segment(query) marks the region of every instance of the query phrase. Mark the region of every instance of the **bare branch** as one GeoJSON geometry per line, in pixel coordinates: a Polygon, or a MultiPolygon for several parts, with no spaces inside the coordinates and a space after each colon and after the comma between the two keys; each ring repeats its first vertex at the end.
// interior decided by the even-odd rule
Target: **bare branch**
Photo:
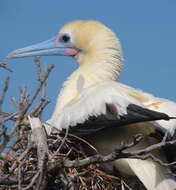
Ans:
{"type": "MultiPolygon", "coordinates": [[[[135,138],[134,136],[134,140],[131,144],[123,145],[110,154],[103,156],[98,154],[94,156],[88,157],[82,160],[71,161],[69,160],[64,160],[62,164],[63,164],[63,166],[67,168],[70,168],[75,167],[73,168],[81,167],[85,167],[91,164],[104,163],[113,161],[118,159],[125,158],[133,158],[142,159],[153,158],[154,161],[157,158],[154,158],[155,157],[148,154],[155,150],[156,150],[165,146],[170,145],[176,144],[176,140],[165,142],[161,142],[157,144],[152,145],[143,149],[137,151],[129,152],[123,151],[126,150],[128,148],[135,146],[136,144],[140,142],[141,138],[140,139],[138,135],[135,138]]],[[[175,164],[175,162],[168,164],[162,162],[156,161],[165,166],[169,166],[173,164],[175,164]]]]}
{"type": "Polygon", "coordinates": [[[43,129],[41,121],[40,122],[39,118],[33,117],[28,116],[28,117],[30,124],[30,125],[32,129],[32,136],[33,140],[35,143],[37,147],[37,152],[39,160],[38,166],[40,169],[43,164],[43,160],[45,159],[46,155],[48,155],[49,151],[48,150],[47,141],[45,131],[43,129]]]}
{"type": "Polygon", "coordinates": [[[7,65],[7,63],[1,62],[0,62],[0,67],[1,67],[9,71],[9,72],[13,72],[13,70],[5,65],[7,65]]]}
{"type": "Polygon", "coordinates": [[[4,101],[4,99],[8,89],[10,77],[7,77],[5,81],[4,80],[4,85],[1,96],[0,97],[0,111],[2,109],[2,105],[4,101]]]}

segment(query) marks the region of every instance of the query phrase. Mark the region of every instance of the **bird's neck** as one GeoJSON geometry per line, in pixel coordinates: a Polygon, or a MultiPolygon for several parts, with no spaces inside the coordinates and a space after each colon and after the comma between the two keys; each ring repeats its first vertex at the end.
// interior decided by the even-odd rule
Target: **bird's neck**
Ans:
{"type": "Polygon", "coordinates": [[[116,59],[111,57],[103,60],[90,63],[86,64],[81,64],[77,70],[72,73],[64,83],[57,100],[56,106],[53,114],[53,118],[55,113],[59,113],[65,105],[78,95],[81,93],[82,89],[84,89],[96,84],[106,81],[114,81],[118,79],[120,73],[121,67],[121,61],[117,55],[116,59]]]}

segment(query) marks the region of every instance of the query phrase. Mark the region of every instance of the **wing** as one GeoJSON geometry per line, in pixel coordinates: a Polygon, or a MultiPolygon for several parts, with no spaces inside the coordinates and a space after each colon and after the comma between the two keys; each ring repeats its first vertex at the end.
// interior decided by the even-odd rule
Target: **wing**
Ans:
{"type": "MultiPolygon", "coordinates": [[[[121,116],[117,117],[113,117],[114,114],[110,116],[109,110],[112,105],[106,104],[106,106],[107,114],[103,115],[100,115],[96,117],[95,116],[91,116],[83,123],[78,124],[75,126],[71,126],[69,130],[71,134],[72,133],[78,136],[85,136],[90,135],[105,128],[110,127],[115,127],[132,124],[142,122],[160,120],[168,120],[171,118],[166,114],[150,110],[139,106],[134,104],[129,104],[126,109],[127,109],[127,113],[121,116]]],[[[159,125],[154,125],[152,126],[163,133],[167,132],[164,129],[159,127],[159,125]]]]}
{"type": "MultiPolygon", "coordinates": [[[[127,94],[132,97],[136,100],[142,104],[147,108],[152,110],[165,113],[172,117],[176,117],[176,102],[174,102],[169,100],[156,97],[151,94],[147,93],[145,93],[141,91],[120,83],[118,83],[119,88],[125,92],[127,94]]],[[[168,121],[160,120],[156,121],[156,123],[167,130],[172,135],[170,136],[174,136],[175,131],[176,127],[176,119],[173,119],[168,121]]]]}
{"type": "MultiPolygon", "coordinates": [[[[54,113],[52,118],[48,122],[57,128],[61,129],[69,127],[71,133],[76,134],[80,136],[89,135],[105,128],[106,127],[116,127],[124,125],[147,121],[162,120],[160,119],[168,120],[171,118],[166,114],[154,111],[148,109],[138,101],[136,100],[122,89],[117,86],[117,83],[113,82],[108,82],[100,85],[95,85],[89,88],[85,89],[75,98],[64,107],[60,113],[54,113]]],[[[153,122],[153,127],[158,128],[165,133],[165,129],[161,127],[157,124],[153,122]]]]}

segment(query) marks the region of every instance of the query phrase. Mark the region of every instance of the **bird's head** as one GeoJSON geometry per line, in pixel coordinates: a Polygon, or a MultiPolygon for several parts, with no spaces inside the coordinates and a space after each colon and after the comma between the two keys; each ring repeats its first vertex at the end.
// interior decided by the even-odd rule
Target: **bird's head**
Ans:
{"type": "Polygon", "coordinates": [[[111,56],[111,60],[109,62],[116,59],[121,62],[122,57],[121,54],[121,50],[119,42],[115,34],[108,28],[104,25],[99,22],[95,21],[89,21],[77,20],[79,21],[74,21],[64,25],[61,29],[57,34],[57,35],[49,40],[30,46],[20,49],[15,50],[8,55],[7,58],[17,58],[33,56],[51,56],[55,55],[66,56],[71,56],[75,58],[80,65],[83,65],[88,62],[90,63],[95,62],[100,62],[106,60],[111,56]]]}

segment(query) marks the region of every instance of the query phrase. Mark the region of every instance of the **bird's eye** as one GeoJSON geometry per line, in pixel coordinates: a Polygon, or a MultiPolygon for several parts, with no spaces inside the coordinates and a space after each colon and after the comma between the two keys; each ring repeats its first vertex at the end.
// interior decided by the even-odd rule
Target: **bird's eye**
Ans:
{"type": "Polygon", "coordinates": [[[60,41],[66,43],[70,41],[70,36],[68,34],[64,34],[61,38],[60,40],[62,40],[60,41]]]}

